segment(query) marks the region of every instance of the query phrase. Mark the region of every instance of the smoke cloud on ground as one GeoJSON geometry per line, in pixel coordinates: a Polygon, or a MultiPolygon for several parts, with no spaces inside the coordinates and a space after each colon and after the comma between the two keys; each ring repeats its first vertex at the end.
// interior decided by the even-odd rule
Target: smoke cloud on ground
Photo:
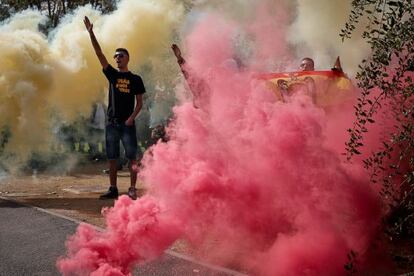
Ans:
{"type": "MultiPolygon", "coordinates": [[[[187,26],[183,39],[187,61],[191,74],[207,83],[208,89],[201,91],[204,95],[198,109],[190,102],[185,102],[174,108],[175,119],[167,129],[171,140],[167,143],[158,143],[146,153],[139,175],[147,190],[147,194],[134,202],[122,195],[112,208],[105,210],[107,229],[103,232],[98,232],[88,225],[81,225],[67,243],[68,255],[58,261],[58,266],[63,275],[129,275],[135,265],[156,258],[177,239],[183,239],[196,255],[212,262],[260,275],[345,275],[344,265],[351,250],[358,253],[358,262],[363,265],[367,251],[376,233],[380,220],[381,208],[377,195],[361,167],[344,162],[337,136],[333,137],[329,133],[346,132],[345,113],[352,114],[352,109],[340,110],[341,114],[315,106],[308,95],[299,93],[286,103],[275,100],[275,95],[254,77],[256,70],[269,66],[265,59],[285,58],[290,59],[295,56],[283,35],[273,35],[273,28],[288,26],[294,20],[288,16],[274,19],[271,12],[290,15],[293,7],[276,1],[262,1],[252,11],[255,22],[241,23],[225,12],[216,10],[220,1],[214,1],[214,5],[202,13],[198,10],[198,18],[191,18],[192,27],[187,26]],[[228,61],[238,56],[234,38],[243,32],[254,44],[248,65],[241,70],[229,65],[228,61]],[[274,9],[264,9],[268,4],[274,9]],[[269,51],[273,46],[276,53],[269,51]]],[[[198,9],[209,5],[205,1],[199,1],[198,9]]]]}

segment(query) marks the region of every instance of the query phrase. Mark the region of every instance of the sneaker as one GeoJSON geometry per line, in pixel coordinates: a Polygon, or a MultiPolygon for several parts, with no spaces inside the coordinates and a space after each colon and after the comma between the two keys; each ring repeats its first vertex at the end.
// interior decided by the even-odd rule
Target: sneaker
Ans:
{"type": "Polygon", "coordinates": [[[137,199],[136,188],[134,187],[130,187],[128,191],[128,195],[132,200],[136,200],[137,199]]]}
{"type": "Polygon", "coordinates": [[[111,186],[110,186],[108,191],[100,196],[100,199],[116,199],[118,196],[118,191],[117,187],[111,186]]]}

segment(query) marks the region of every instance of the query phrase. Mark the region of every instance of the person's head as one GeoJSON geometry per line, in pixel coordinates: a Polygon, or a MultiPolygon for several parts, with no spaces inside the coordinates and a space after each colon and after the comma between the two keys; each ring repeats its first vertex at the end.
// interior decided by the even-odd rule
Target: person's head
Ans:
{"type": "Polygon", "coordinates": [[[117,64],[118,69],[120,70],[127,69],[128,67],[129,57],[129,53],[127,49],[123,48],[117,48],[114,55],[114,58],[117,64]]]}
{"type": "Polygon", "coordinates": [[[306,57],[302,59],[301,63],[299,69],[300,67],[300,71],[314,71],[314,63],[313,59],[306,57]]]}

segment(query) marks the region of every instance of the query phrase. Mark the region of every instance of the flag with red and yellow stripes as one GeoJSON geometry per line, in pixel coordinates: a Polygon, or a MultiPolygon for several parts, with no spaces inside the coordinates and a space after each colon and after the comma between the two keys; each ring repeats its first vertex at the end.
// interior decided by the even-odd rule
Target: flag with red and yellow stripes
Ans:
{"type": "Polygon", "coordinates": [[[300,91],[304,91],[311,94],[316,104],[320,106],[326,106],[342,102],[352,98],[354,94],[354,88],[349,78],[345,75],[343,71],[337,70],[331,70],[327,71],[302,71],[294,72],[274,73],[260,74],[257,79],[265,81],[267,86],[274,92],[278,100],[285,101],[287,97],[300,91]]]}

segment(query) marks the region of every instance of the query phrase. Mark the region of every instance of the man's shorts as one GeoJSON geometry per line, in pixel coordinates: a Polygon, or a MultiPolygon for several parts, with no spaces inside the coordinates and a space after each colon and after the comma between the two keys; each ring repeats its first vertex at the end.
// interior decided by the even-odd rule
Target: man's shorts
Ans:
{"type": "Polygon", "coordinates": [[[111,123],[106,124],[105,138],[106,136],[106,155],[109,160],[114,160],[120,158],[120,140],[124,147],[125,151],[125,155],[127,159],[131,160],[135,160],[137,156],[137,152],[138,148],[137,143],[137,139],[135,125],[129,126],[125,125],[125,123],[111,123]]]}

